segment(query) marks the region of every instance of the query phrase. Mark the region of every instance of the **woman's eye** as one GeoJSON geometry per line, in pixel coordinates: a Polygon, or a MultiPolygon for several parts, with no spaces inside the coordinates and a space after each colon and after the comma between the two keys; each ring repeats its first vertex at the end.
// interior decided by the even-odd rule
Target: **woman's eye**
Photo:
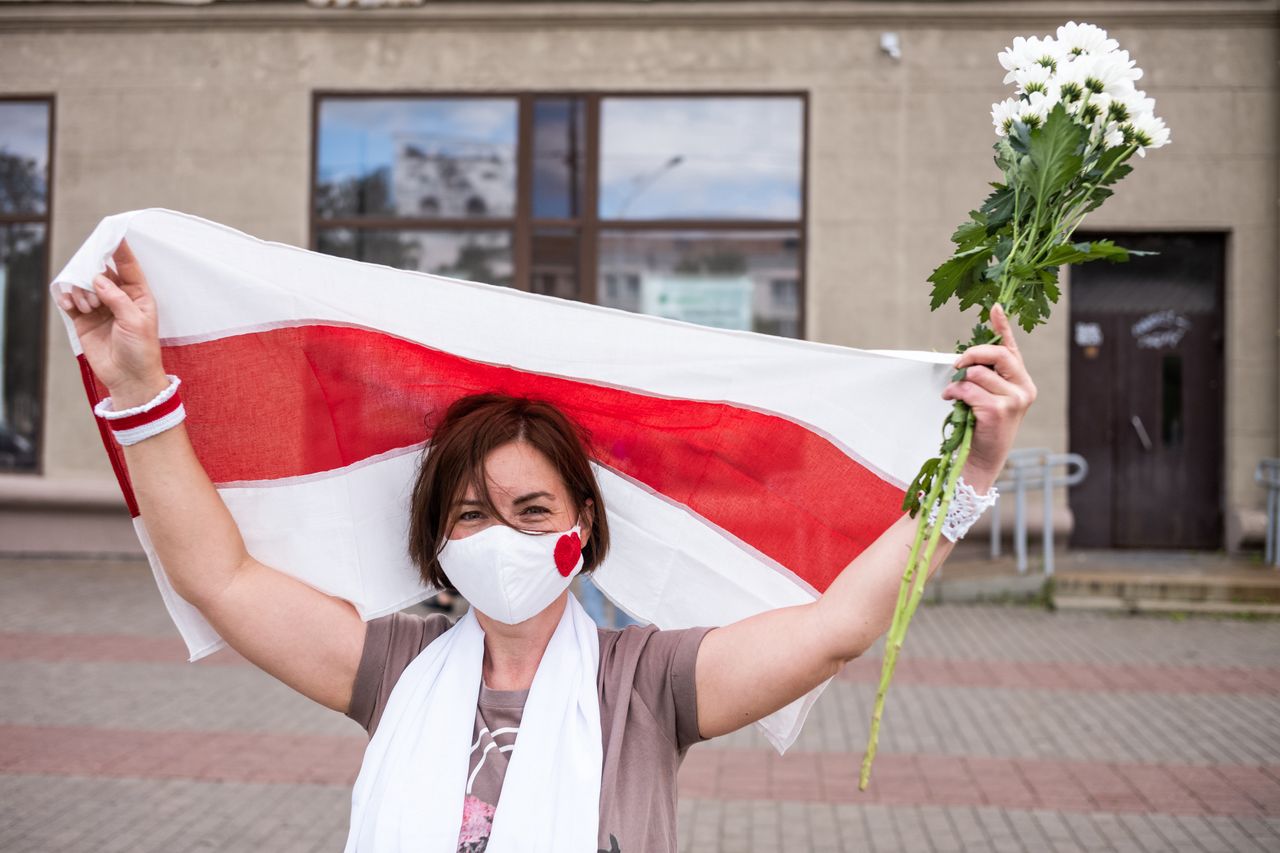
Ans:
{"type": "Polygon", "coordinates": [[[475,511],[466,511],[459,516],[459,520],[466,521],[476,520],[482,513],[475,511]]]}
{"type": "Polygon", "coordinates": [[[535,510],[541,513],[545,513],[549,512],[546,508],[539,506],[532,506],[527,508],[524,512],[527,513],[535,510]]]}

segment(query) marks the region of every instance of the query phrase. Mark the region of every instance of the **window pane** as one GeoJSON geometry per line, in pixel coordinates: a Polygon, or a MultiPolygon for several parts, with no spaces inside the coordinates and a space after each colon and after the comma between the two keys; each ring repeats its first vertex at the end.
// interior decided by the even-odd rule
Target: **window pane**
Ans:
{"type": "Polygon", "coordinates": [[[375,229],[327,229],[319,231],[317,250],[328,254],[455,278],[507,286],[512,284],[512,260],[510,232],[505,230],[463,231],[398,231],[375,229]]]}
{"type": "Polygon", "coordinates": [[[799,241],[796,232],[612,232],[601,233],[599,250],[600,266],[599,300],[601,304],[719,327],[749,330],[799,338],[799,241]]]}
{"type": "Polygon", "coordinates": [[[599,216],[603,219],[799,219],[801,211],[801,171],[803,128],[802,99],[792,97],[732,98],[671,98],[629,97],[602,99],[599,216]]]}
{"type": "Polygon", "coordinates": [[[585,124],[582,100],[577,98],[542,98],[533,103],[533,190],[532,209],[535,218],[575,218],[580,215],[580,202],[582,187],[581,163],[585,148],[585,124]]]}
{"type": "Polygon", "coordinates": [[[47,183],[49,131],[49,103],[39,101],[0,101],[0,213],[44,215],[47,208],[47,183]]]}
{"type": "Polygon", "coordinates": [[[571,229],[536,229],[533,235],[531,277],[531,288],[533,292],[571,299],[579,298],[578,278],[579,242],[575,231],[571,229]]]}
{"type": "Polygon", "coordinates": [[[512,217],[514,211],[517,103],[512,99],[342,99],[329,99],[320,103],[317,162],[316,211],[321,218],[367,215],[418,217],[474,218],[512,217]]]}
{"type": "Polygon", "coordinates": [[[43,349],[43,301],[45,297],[45,226],[41,224],[0,226],[0,470],[34,470],[37,463],[41,412],[40,379],[40,362],[43,349]]]}

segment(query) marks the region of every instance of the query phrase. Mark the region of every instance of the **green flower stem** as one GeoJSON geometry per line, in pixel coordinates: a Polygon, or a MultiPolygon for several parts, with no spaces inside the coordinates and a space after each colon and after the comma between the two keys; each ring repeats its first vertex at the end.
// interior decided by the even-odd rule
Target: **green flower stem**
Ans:
{"type": "Polygon", "coordinates": [[[957,451],[941,462],[945,468],[937,473],[922,507],[933,507],[941,489],[941,501],[934,522],[930,523],[928,513],[922,508],[914,541],[900,587],[898,602],[886,640],[885,654],[875,702],[867,747],[861,767],[859,789],[865,791],[869,783],[871,770],[878,746],[878,737],[887,693],[906,634],[909,623],[920,603],[942,529],[942,525],[954,494],[959,474],[969,454],[975,419],[972,409],[968,411],[957,451]],[[928,539],[923,560],[919,559],[921,546],[927,533],[928,539]]]}
{"type": "Polygon", "coordinates": [[[900,629],[899,648],[905,637],[907,626],[914,615],[922,598],[924,581],[928,576],[928,568],[931,564],[942,533],[942,522],[949,508],[956,491],[958,479],[970,453],[976,418],[971,408],[968,412],[960,445],[950,466],[942,503],[937,512],[937,522],[931,531],[923,560],[925,570],[921,576],[921,581],[915,589],[900,629]]]}
{"type": "MultiPolygon", "coordinates": [[[[875,756],[886,695],[896,661],[896,655],[900,642],[895,647],[894,640],[900,633],[900,623],[906,609],[912,584],[915,579],[918,557],[928,525],[927,513],[921,511],[916,533],[900,586],[898,600],[887,637],[881,677],[878,687],[867,746],[862,765],[859,786],[860,790],[865,790],[869,781],[871,766],[875,756]]],[[[940,471],[934,478],[925,499],[924,506],[932,506],[943,486],[943,478],[940,471]]]]}

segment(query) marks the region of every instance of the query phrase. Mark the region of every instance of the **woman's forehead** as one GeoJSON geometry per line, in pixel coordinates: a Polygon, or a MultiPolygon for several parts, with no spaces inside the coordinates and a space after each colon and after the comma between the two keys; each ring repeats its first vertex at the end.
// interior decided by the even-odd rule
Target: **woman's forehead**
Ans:
{"type": "MultiPolygon", "coordinates": [[[[520,442],[507,444],[492,451],[486,460],[484,474],[485,483],[491,499],[499,503],[513,503],[532,495],[540,494],[548,501],[562,494],[565,488],[562,477],[544,454],[527,443],[520,442]]],[[[463,501],[480,499],[475,482],[468,482],[463,501]]]]}

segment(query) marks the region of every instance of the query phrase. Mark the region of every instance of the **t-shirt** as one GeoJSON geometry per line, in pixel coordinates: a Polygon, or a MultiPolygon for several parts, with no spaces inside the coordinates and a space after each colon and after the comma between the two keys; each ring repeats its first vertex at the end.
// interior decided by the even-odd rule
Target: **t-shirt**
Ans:
{"type": "MultiPolygon", "coordinates": [[[[709,627],[662,631],[652,626],[629,626],[620,630],[599,628],[600,663],[597,681],[600,702],[603,756],[598,847],[605,853],[676,853],[677,770],[689,746],[699,741],[694,673],[698,648],[709,627]]],[[[473,731],[468,782],[458,853],[479,853],[485,849],[509,756],[516,743],[527,691],[494,691],[482,684],[473,731]]],[[[399,612],[367,621],[366,637],[347,715],[361,724],[372,738],[397,678],[423,649],[452,625],[444,614],[421,615],[399,612]]]]}

